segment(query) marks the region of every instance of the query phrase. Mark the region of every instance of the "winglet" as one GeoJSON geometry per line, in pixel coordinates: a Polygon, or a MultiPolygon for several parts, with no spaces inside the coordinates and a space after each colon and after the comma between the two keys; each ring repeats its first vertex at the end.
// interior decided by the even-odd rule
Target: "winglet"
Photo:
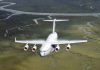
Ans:
{"type": "Polygon", "coordinates": [[[15,43],[16,41],[16,36],[15,38],[15,43]]]}

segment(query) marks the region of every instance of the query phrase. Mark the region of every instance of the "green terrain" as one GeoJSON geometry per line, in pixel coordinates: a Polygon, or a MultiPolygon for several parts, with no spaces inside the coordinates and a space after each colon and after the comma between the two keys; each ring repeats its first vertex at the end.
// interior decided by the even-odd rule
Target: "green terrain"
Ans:
{"type": "MultiPolygon", "coordinates": [[[[98,35],[100,32],[99,28],[100,28],[99,24],[100,24],[99,22],[96,22],[90,23],[94,25],[94,27],[90,27],[85,23],[92,21],[99,21],[99,18],[89,17],[52,17],[55,18],[68,18],[71,20],[67,22],[58,22],[56,26],[56,32],[58,33],[59,39],[69,39],[69,40],[73,39],[77,40],[78,39],[86,39],[82,37],[88,33],[83,32],[83,30],[77,28],[79,27],[83,27],[87,29],[87,31],[90,31],[94,34],[92,34],[86,37],[93,39],[93,40],[88,39],[88,42],[86,43],[76,44],[72,44],[72,47],[70,51],[66,51],[65,49],[66,45],[59,45],[61,46],[61,50],[58,52],[53,52],[49,55],[45,57],[43,57],[39,56],[39,51],[38,49],[36,53],[31,52],[31,47],[34,45],[30,45],[30,46],[29,50],[25,52],[23,49],[23,48],[25,44],[19,44],[14,42],[14,37],[17,37],[17,39],[46,39],[48,35],[52,32],[52,23],[50,22],[44,22],[40,20],[38,25],[35,24],[32,20],[32,19],[37,18],[35,17],[30,15],[17,15],[19,16],[14,16],[7,20],[3,21],[0,22],[0,32],[2,29],[0,40],[1,46],[0,65],[0,69],[3,70],[20,70],[31,70],[35,68],[38,70],[46,70],[44,69],[53,70],[57,69],[59,70],[63,69],[64,70],[68,69],[73,70],[73,69],[82,70],[97,70],[99,69],[100,55],[99,56],[100,50],[100,43],[97,41],[94,40],[100,40],[100,36],[98,35]],[[13,28],[14,27],[20,27],[20,30],[17,28],[10,30],[7,36],[8,37],[4,37],[5,30],[13,28]],[[31,26],[25,26],[28,25],[29,25],[31,26]],[[7,27],[4,26],[7,25],[7,27]],[[32,25],[29,24],[34,24],[32,25]],[[18,18],[20,19],[17,19],[18,18]],[[28,18],[30,19],[27,19],[28,18]],[[25,27],[22,27],[23,26],[25,27]]],[[[42,45],[36,45],[39,47],[42,45]]],[[[43,16],[42,17],[43,17],[45,18],[47,17],[43,16]]],[[[41,17],[42,16],[38,16],[37,17],[41,17]]]]}
{"type": "Polygon", "coordinates": [[[86,13],[89,12],[87,13],[94,12],[100,12],[100,8],[99,10],[100,4],[99,5],[100,1],[98,0],[19,0],[21,1],[15,0],[4,0],[7,2],[12,2],[16,3],[16,5],[7,7],[8,8],[19,10],[23,11],[38,12],[45,12],[54,13],[52,12],[61,13],[80,13],[78,12],[82,13],[86,13]]]}

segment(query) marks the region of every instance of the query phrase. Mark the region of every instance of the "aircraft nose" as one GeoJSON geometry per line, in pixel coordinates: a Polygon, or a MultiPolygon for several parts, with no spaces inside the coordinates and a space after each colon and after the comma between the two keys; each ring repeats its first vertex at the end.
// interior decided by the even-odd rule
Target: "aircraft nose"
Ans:
{"type": "Polygon", "coordinates": [[[42,57],[46,56],[45,55],[45,53],[41,52],[40,55],[42,57]]]}

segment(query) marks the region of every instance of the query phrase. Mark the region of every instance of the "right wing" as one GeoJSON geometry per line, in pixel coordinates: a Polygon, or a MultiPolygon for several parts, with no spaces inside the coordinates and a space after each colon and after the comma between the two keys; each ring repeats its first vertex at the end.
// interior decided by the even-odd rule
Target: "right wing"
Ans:
{"type": "Polygon", "coordinates": [[[63,44],[76,43],[87,42],[87,40],[56,40],[58,41],[49,42],[52,44],[63,44]]]}
{"type": "Polygon", "coordinates": [[[15,42],[22,43],[35,44],[42,44],[46,41],[44,40],[16,40],[16,36],[15,38],[15,42]]]}

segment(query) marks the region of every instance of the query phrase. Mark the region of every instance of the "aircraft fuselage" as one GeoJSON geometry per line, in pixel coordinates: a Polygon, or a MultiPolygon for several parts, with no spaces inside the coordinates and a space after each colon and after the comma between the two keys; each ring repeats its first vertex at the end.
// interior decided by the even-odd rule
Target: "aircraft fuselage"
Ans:
{"type": "Polygon", "coordinates": [[[55,48],[53,48],[51,43],[52,41],[56,41],[58,37],[57,33],[55,32],[50,34],[45,42],[46,43],[43,43],[40,49],[40,55],[43,56],[41,57],[46,56],[50,54],[50,52],[54,51],[55,48]]]}

